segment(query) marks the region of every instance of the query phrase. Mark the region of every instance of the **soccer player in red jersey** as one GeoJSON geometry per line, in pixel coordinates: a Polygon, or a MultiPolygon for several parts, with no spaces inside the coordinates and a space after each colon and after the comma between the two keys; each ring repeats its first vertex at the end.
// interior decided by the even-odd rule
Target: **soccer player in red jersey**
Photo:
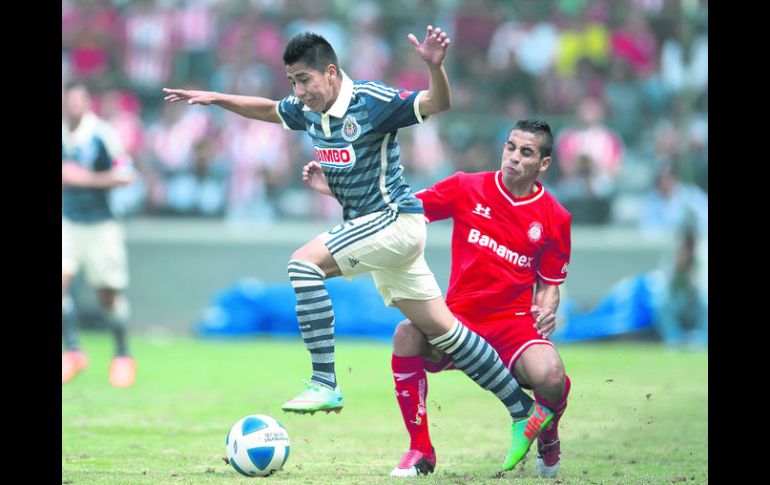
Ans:
{"type": "MultiPolygon", "coordinates": [[[[469,174],[459,172],[416,194],[422,200],[428,222],[449,218],[453,219],[451,276],[446,301],[453,314],[491,344],[523,387],[533,389],[537,402],[555,412],[552,424],[538,436],[537,470],[541,477],[556,476],[560,460],[558,421],[565,410],[570,386],[561,358],[548,337],[555,329],[555,313],[560,297],[559,286],[566,278],[571,246],[571,215],[536,179],[551,166],[552,132],[546,121],[521,120],[513,127],[503,148],[500,171],[469,174]]],[[[426,407],[427,385],[426,373],[455,368],[450,356],[430,345],[424,334],[407,320],[395,329],[392,365],[396,393],[404,422],[410,436],[410,448],[390,476],[413,476],[433,472],[436,456],[430,440],[426,407]]],[[[314,161],[303,170],[303,178],[310,187],[323,192],[323,181],[314,161]]],[[[509,455],[503,469],[511,469],[520,458],[509,455]]]]}

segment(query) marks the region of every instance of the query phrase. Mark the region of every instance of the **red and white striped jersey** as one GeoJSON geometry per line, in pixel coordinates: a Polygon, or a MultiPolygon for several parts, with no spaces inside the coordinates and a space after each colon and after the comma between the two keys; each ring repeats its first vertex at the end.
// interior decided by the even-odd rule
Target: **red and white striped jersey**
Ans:
{"type": "Polygon", "coordinates": [[[559,285],[566,279],[571,248],[571,214],[536,181],[537,192],[523,198],[514,198],[502,183],[502,172],[468,173],[458,172],[415,195],[422,200],[428,222],[449,218],[453,219],[451,275],[446,300],[451,311],[475,320],[494,314],[496,318],[507,315],[518,316],[529,313],[532,302],[534,286],[539,276],[547,284],[559,285]]]}

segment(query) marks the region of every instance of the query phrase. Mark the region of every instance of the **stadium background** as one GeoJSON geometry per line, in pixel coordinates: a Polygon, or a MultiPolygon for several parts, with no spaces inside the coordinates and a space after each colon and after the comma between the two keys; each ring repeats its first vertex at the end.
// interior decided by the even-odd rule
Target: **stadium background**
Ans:
{"type": "MultiPolygon", "coordinates": [[[[453,38],[446,64],[455,99],[452,109],[423,125],[399,132],[407,179],[417,191],[458,170],[496,170],[502,141],[514,119],[528,116],[548,119],[557,137],[555,162],[544,183],[574,213],[573,260],[565,293],[583,308],[591,308],[622,278],[657,268],[674,250],[681,228],[664,213],[650,215],[657,174],[666,167],[675,166],[682,186],[705,195],[708,191],[708,10],[706,1],[672,0],[555,0],[504,2],[484,0],[389,1],[265,0],[62,0],[62,83],[84,79],[95,92],[96,111],[115,126],[143,176],[140,184],[113,192],[113,205],[126,222],[132,284],[129,290],[136,328],[187,332],[216,292],[247,276],[271,283],[286,283],[285,263],[292,249],[338,221],[341,213],[334,200],[308,192],[300,183],[300,166],[313,157],[308,138],[279,126],[247,121],[219,108],[163,103],[161,87],[188,87],[281,98],[289,92],[281,59],[282,46],[296,31],[313,30],[324,34],[337,49],[342,68],[355,79],[377,79],[412,90],[427,86],[426,72],[405,36],[411,31],[421,38],[428,23],[444,28],[453,38]],[[574,146],[587,139],[597,149],[586,155],[574,146]]],[[[444,289],[449,276],[449,225],[438,223],[430,230],[427,258],[444,289]]],[[[93,295],[77,284],[74,292],[88,327],[93,295]]],[[[701,222],[699,235],[707,241],[707,219],[701,222]]],[[[693,212],[708,213],[692,196],[693,212]]]]}

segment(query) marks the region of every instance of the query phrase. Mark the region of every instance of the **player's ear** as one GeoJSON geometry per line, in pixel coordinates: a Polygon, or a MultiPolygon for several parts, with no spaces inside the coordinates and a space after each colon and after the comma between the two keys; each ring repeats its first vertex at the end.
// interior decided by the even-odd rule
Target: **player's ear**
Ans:
{"type": "Polygon", "coordinates": [[[333,64],[329,64],[326,69],[327,79],[330,81],[334,80],[337,75],[337,67],[333,64]]]}
{"type": "Polygon", "coordinates": [[[553,157],[549,156],[542,159],[541,164],[539,171],[541,173],[545,172],[550,166],[552,162],[552,158],[553,157]]]}

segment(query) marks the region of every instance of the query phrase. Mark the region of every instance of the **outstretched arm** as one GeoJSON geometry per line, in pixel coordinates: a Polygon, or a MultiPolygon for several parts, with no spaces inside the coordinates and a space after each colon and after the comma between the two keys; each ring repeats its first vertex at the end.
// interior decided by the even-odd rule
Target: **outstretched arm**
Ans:
{"type": "Polygon", "coordinates": [[[553,333],[556,328],[556,313],[560,300],[560,291],[558,285],[545,284],[542,280],[538,279],[534,301],[531,310],[536,319],[535,326],[540,334],[546,337],[553,333]]]}
{"type": "Polygon", "coordinates": [[[427,116],[448,110],[451,104],[451,93],[448,78],[443,63],[451,39],[439,28],[428,25],[424,41],[421,44],[413,33],[408,34],[408,38],[415,47],[417,52],[428,66],[430,73],[429,90],[420,99],[419,103],[420,115],[427,116]]]}
{"type": "Polygon", "coordinates": [[[108,189],[113,187],[129,185],[136,180],[136,176],[134,172],[121,169],[112,169],[105,171],[92,171],[78,164],[77,162],[64,160],[62,163],[62,186],[80,187],[108,189]]]}
{"type": "Polygon", "coordinates": [[[311,161],[303,167],[302,176],[303,182],[310,188],[325,195],[333,196],[325,176],[323,173],[321,165],[316,161],[311,161]]]}
{"type": "Polygon", "coordinates": [[[207,105],[214,104],[245,117],[258,120],[276,123],[281,123],[282,121],[276,110],[277,101],[261,97],[236,95],[220,93],[211,91],[206,91],[175,89],[163,88],[163,91],[166,95],[163,100],[173,102],[187,100],[187,104],[196,104],[207,105]]]}

